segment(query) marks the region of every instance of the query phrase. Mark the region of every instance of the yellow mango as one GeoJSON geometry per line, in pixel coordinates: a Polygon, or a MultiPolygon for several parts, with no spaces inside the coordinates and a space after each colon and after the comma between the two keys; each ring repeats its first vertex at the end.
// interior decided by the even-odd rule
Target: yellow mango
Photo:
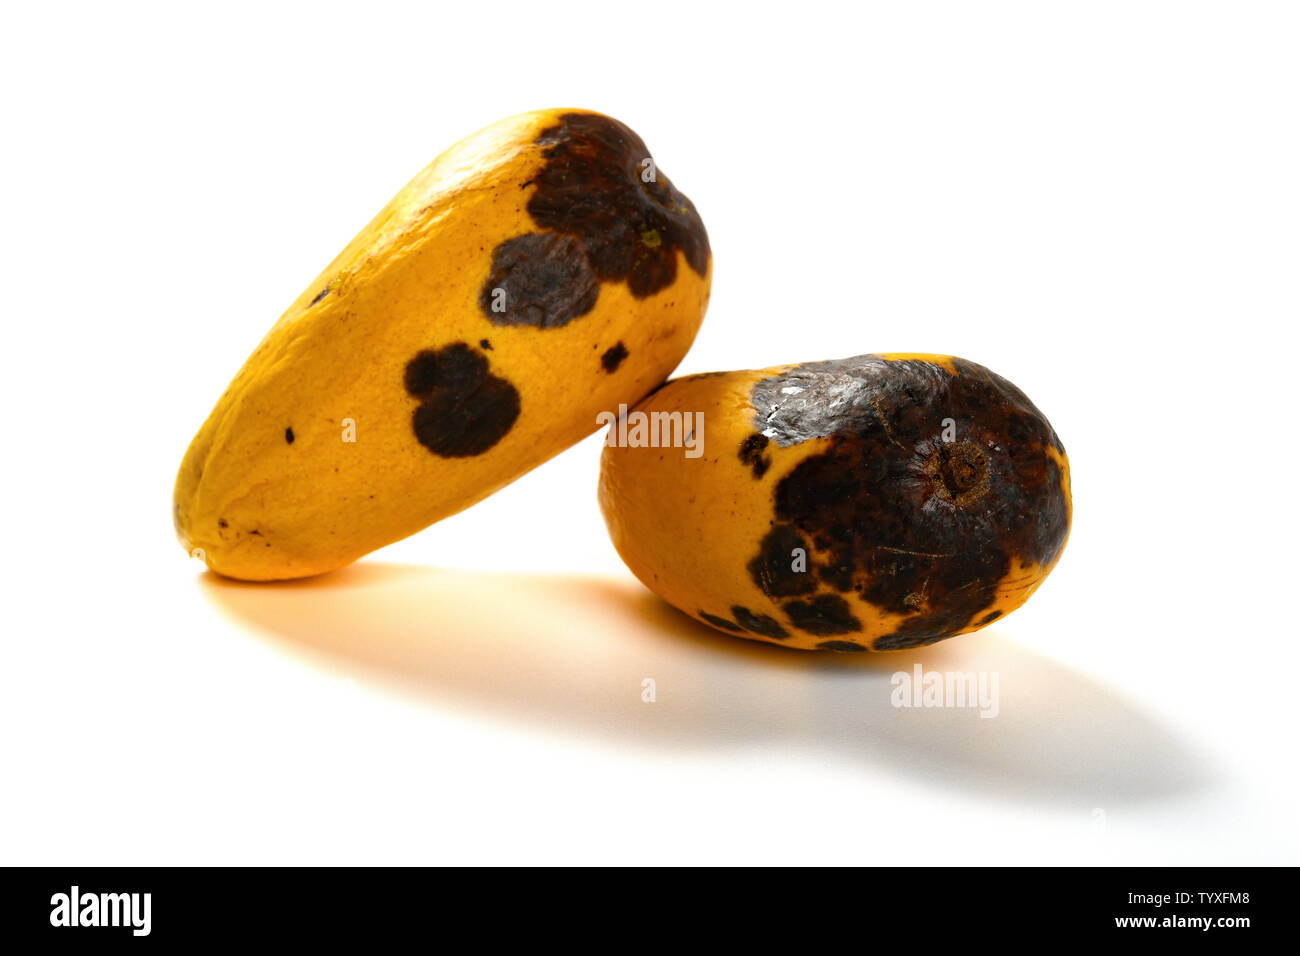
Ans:
{"type": "Polygon", "coordinates": [[[292,304],[245,363],[194,438],[181,464],[174,492],[174,524],[183,547],[223,575],[250,580],[286,579],[327,572],[470,506],[595,430],[600,411],[635,402],[666,379],[690,347],[708,304],[712,266],[706,231],[692,203],[672,186],[637,135],[613,119],[588,111],[548,110],[518,115],[486,128],[442,153],[401,191],[292,304]]]}
{"type": "Polygon", "coordinates": [[[983,627],[1020,606],[1044,580],[1064,549],[1072,516],[1069,465],[1063,446],[1045,418],[1015,385],[977,364],[946,355],[888,354],[679,378],[651,394],[612,429],[602,456],[599,500],[612,541],[626,564],[647,587],[687,614],[729,634],[795,648],[840,651],[894,650],[924,645],[983,627]]]}

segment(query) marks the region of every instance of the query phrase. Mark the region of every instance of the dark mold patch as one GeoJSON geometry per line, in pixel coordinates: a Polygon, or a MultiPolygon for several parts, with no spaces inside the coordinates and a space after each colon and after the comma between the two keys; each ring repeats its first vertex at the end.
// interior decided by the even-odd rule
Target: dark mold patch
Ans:
{"type": "Polygon", "coordinates": [[[817,579],[807,571],[797,571],[792,568],[795,558],[793,551],[801,548],[806,556],[809,552],[808,543],[798,531],[788,525],[778,525],[767,534],[761,543],[758,555],[750,561],[747,567],[752,579],[767,596],[778,598],[807,594],[817,590],[817,579]]]}
{"type": "MultiPolygon", "coordinates": [[[[872,354],[847,359],[807,363],[755,383],[751,393],[755,429],[784,447],[815,438],[880,430],[889,433],[891,416],[898,417],[909,406],[933,405],[933,397],[947,387],[950,376],[942,367],[921,361],[889,362],[872,354]]],[[[937,435],[940,418],[932,422],[937,435]]]]}
{"type": "MultiPolygon", "coordinates": [[[[775,524],[748,565],[756,585],[775,598],[791,587],[775,563],[776,546],[799,538],[812,542],[807,579],[905,617],[898,629],[874,642],[882,650],[930,644],[967,628],[990,603],[1012,564],[1050,564],[1062,547],[1067,531],[1067,507],[1060,468],[1047,452],[1062,445],[1044,417],[1015,386],[979,365],[954,359],[955,375],[938,365],[918,360],[892,361],[868,355],[841,361],[809,363],[757,382],[752,393],[755,435],[785,446],[815,438],[832,438],[826,450],[806,458],[777,484],[774,495],[775,524]],[[957,441],[942,442],[944,419],[957,422],[957,441]]],[[[843,599],[807,586],[785,609],[793,625],[815,635],[856,622],[843,599]]]]}
{"type": "Polygon", "coordinates": [[[808,633],[816,635],[833,635],[861,631],[861,624],[853,615],[846,601],[837,594],[821,594],[806,601],[793,601],[784,605],[784,609],[792,624],[808,633]]]}
{"type": "Polygon", "coordinates": [[[291,444],[295,441],[295,436],[292,427],[288,427],[285,431],[284,435],[286,443],[291,444]]]}
{"type": "Polygon", "coordinates": [[[718,628],[740,634],[744,628],[728,619],[707,613],[703,611],[697,612],[701,618],[710,624],[718,628]]]}
{"type": "Polygon", "coordinates": [[[738,456],[743,465],[751,468],[755,479],[761,479],[771,465],[771,458],[763,454],[769,443],[767,436],[760,434],[753,434],[746,437],[742,442],[739,449],[738,456]]]}
{"type": "Polygon", "coordinates": [[[989,613],[978,622],[982,626],[991,623],[1000,617],[1002,612],[997,610],[996,610],[989,613]]]}
{"type": "Polygon", "coordinates": [[[950,631],[939,631],[934,629],[935,625],[920,626],[910,621],[891,634],[877,639],[873,644],[873,649],[882,651],[909,649],[931,645],[954,635],[961,625],[957,625],[950,631]]]}
{"type": "Polygon", "coordinates": [[[489,450],[509,431],[520,413],[520,394],[508,380],[490,373],[487,359],[465,343],[457,343],[435,350],[423,350],[409,361],[405,369],[404,384],[409,394],[421,402],[413,414],[413,429],[420,444],[441,457],[471,457],[489,450]]]}
{"type": "Polygon", "coordinates": [[[582,243],[573,237],[551,233],[530,233],[505,240],[493,250],[491,270],[479,292],[478,303],[480,310],[495,326],[529,326],[545,329],[558,328],[587,313],[595,306],[600,286],[582,243]]]}
{"type": "Polygon", "coordinates": [[[691,201],[675,189],[664,173],[644,163],[652,157],[642,140],[631,129],[613,119],[598,115],[574,113],[561,115],[557,124],[541,132],[537,142],[545,147],[545,164],[533,181],[536,187],[526,206],[531,217],[541,228],[578,239],[586,251],[596,275],[601,281],[626,281],[634,297],[645,298],[672,284],[676,277],[677,253],[680,249],[689,267],[702,277],[707,271],[710,245],[702,222],[691,201]],[[652,169],[653,180],[645,180],[652,169]]]}
{"type": "Polygon", "coordinates": [[[626,282],[634,297],[645,298],[675,282],[679,249],[690,267],[702,277],[707,272],[709,249],[707,234],[693,205],[655,168],[651,182],[642,178],[649,152],[638,136],[622,124],[603,116],[569,113],[541,133],[536,141],[544,147],[545,164],[529,184],[535,187],[527,206],[529,215],[541,230],[507,239],[493,249],[490,273],[478,292],[478,306],[494,325],[558,328],[588,313],[595,306],[601,282],[626,282]]]}
{"type": "Polygon", "coordinates": [[[731,609],[733,616],[738,624],[745,629],[763,636],[779,640],[786,639],[789,635],[785,628],[771,616],[756,614],[743,606],[735,605],[731,609]]]}
{"type": "Polygon", "coordinates": [[[820,642],[817,646],[818,649],[836,652],[866,652],[867,648],[863,645],[852,641],[832,640],[820,642]]]}
{"type": "Polygon", "coordinates": [[[623,342],[619,341],[601,355],[601,366],[606,373],[612,374],[617,370],[629,354],[623,342]]]}

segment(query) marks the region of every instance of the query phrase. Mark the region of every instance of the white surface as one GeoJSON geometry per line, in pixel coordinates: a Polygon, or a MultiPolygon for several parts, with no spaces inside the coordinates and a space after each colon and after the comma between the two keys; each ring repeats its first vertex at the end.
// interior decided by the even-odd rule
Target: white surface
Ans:
{"type": "Polygon", "coordinates": [[[3,136],[5,613],[0,680],[0,862],[59,864],[318,862],[1298,862],[1295,680],[1300,664],[1294,613],[1297,472],[1292,379],[1300,301],[1300,67],[1296,8],[1281,4],[936,4],[741,6],[607,3],[303,7],[14,7],[0,36],[3,136]],[[223,586],[185,558],[170,531],[171,482],[185,446],[229,378],[284,307],[408,177],[454,140],[512,112],[558,104],[602,109],[632,125],[704,216],[717,258],[713,306],[682,373],[895,350],[955,352],[1010,376],[1052,419],[1073,459],[1076,526],[1060,567],[1026,607],[984,632],[917,653],[863,660],[798,655],[717,636],[670,611],[635,583],[609,545],[593,498],[600,438],[591,438],[486,502],[336,576],[290,588],[223,586]],[[918,662],[938,670],[999,672],[1001,714],[891,708],[889,674],[918,662]],[[640,702],[642,678],[657,680],[658,702],[640,702]]]}

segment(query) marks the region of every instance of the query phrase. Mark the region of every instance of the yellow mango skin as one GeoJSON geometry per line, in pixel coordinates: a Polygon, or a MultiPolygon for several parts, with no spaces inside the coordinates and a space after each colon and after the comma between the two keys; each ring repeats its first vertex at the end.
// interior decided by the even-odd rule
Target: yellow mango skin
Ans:
{"type": "Polygon", "coordinates": [[[443,153],[405,187],[291,305],[240,370],[196,435],[181,464],[174,492],[174,523],[182,546],[220,574],[246,580],[289,579],[331,571],[475,503],[598,428],[597,413],[634,402],[665,380],[686,353],[703,319],[710,292],[712,263],[702,222],[661,173],[649,185],[642,179],[644,145],[626,126],[587,110],[546,110],[515,116],[486,128],[443,153]],[[416,411],[437,393],[437,410],[417,433],[416,411]],[[497,258],[521,240],[527,248],[499,270],[497,258]],[[508,292],[492,312],[493,281],[508,292]]]}
{"type": "Polygon", "coordinates": [[[702,456],[691,459],[679,448],[607,445],[602,454],[599,500],[613,544],[631,571],[669,604],[727,634],[798,649],[840,651],[901,650],[977,630],[1024,604],[1060,558],[1072,519],[1069,462],[1052,428],[1018,389],[986,369],[951,356],[902,353],[687,377],[667,383],[629,413],[682,413],[687,422],[703,414],[702,456]],[[806,551],[806,570],[795,571],[794,546],[806,551]],[[795,399],[805,406],[771,410],[795,399]],[[977,466],[964,472],[966,454],[977,466]]]}

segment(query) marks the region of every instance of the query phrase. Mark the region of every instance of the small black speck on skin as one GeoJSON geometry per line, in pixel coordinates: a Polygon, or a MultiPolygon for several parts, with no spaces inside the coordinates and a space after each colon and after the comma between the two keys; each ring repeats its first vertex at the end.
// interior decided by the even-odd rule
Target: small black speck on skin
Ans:
{"type": "Polygon", "coordinates": [[[286,428],[284,435],[286,443],[293,444],[295,437],[292,427],[286,428]]]}
{"type": "Polygon", "coordinates": [[[492,350],[491,342],[486,338],[479,341],[480,347],[484,350],[492,350]]]}
{"type": "Polygon", "coordinates": [[[981,626],[991,623],[1000,617],[1002,612],[996,609],[987,615],[978,622],[981,626]]]}
{"type": "Polygon", "coordinates": [[[619,341],[602,354],[601,361],[602,369],[608,374],[614,374],[629,354],[623,342],[619,341]]]}
{"type": "Polygon", "coordinates": [[[220,528],[224,529],[228,527],[228,523],[226,519],[222,518],[223,519],[219,519],[218,524],[220,528]]]}
{"type": "Polygon", "coordinates": [[[311,300],[310,305],[313,306],[318,303],[327,296],[330,290],[328,286],[326,286],[311,300]]]}

